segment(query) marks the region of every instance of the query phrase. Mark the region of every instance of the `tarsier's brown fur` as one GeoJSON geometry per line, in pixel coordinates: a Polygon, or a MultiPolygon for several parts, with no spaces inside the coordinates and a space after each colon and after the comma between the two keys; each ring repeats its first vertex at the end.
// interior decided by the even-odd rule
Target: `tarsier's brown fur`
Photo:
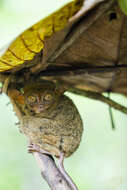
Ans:
{"type": "Polygon", "coordinates": [[[47,151],[53,155],[59,157],[62,151],[66,157],[70,156],[78,147],[81,139],[83,129],[82,125],[82,121],[77,109],[71,99],[66,96],[59,90],[54,83],[47,81],[42,81],[35,84],[29,83],[24,86],[21,91],[16,89],[17,88],[12,87],[8,90],[8,94],[13,104],[20,121],[21,120],[20,129],[28,138],[31,142],[37,145],[42,149],[47,151]]]}

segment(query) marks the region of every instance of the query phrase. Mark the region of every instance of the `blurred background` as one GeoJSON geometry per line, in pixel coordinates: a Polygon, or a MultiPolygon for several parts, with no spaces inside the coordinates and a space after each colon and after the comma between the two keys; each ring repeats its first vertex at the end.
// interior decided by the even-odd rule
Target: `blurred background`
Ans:
{"type": "MultiPolygon", "coordinates": [[[[78,96],[69,93],[65,93],[71,97],[77,106],[83,120],[84,126],[84,132],[80,147],[73,155],[72,157],[65,159],[65,168],[77,185],[80,190],[127,190],[127,154],[126,150],[127,144],[127,116],[113,109],[113,114],[116,127],[115,131],[111,129],[110,116],[109,118],[108,106],[100,102],[78,96]]],[[[27,143],[25,137],[20,133],[16,124],[18,121],[13,111],[11,104],[9,104],[9,99],[4,95],[0,95],[0,130],[1,128],[0,137],[0,190],[8,190],[12,189],[17,190],[32,190],[36,189],[40,190],[44,189],[49,190],[49,188],[45,181],[41,178],[40,171],[35,161],[31,155],[27,153],[27,143]]],[[[20,0],[0,0],[0,48],[1,48],[22,32],[25,29],[60,7],[70,1],[66,0],[59,1],[59,0],[20,0]]],[[[112,94],[111,98],[127,107],[127,98],[117,94],[112,94]]]]}

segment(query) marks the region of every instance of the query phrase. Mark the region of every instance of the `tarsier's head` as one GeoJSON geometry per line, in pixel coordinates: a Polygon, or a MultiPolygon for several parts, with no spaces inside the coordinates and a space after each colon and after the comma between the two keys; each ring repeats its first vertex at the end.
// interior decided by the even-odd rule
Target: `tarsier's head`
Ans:
{"type": "Polygon", "coordinates": [[[42,81],[42,82],[30,84],[26,85],[23,90],[24,90],[25,104],[29,109],[31,111],[35,113],[36,114],[43,112],[44,112],[49,109],[55,106],[58,102],[59,98],[61,94],[57,89],[55,84],[51,82],[47,81],[42,81]]]}

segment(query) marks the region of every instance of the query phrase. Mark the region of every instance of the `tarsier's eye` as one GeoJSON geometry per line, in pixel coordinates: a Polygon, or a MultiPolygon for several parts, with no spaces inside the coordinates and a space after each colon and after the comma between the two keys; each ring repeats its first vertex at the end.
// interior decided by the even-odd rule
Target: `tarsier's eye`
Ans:
{"type": "Polygon", "coordinates": [[[36,97],[31,95],[32,96],[28,96],[27,98],[30,104],[31,103],[35,103],[36,101],[36,97]]]}
{"type": "Polygon", "coordinates": [[[46,94],[44,97],[45,100],[48,101],[52,100],[52,95],[50,94],[46,94]]]}

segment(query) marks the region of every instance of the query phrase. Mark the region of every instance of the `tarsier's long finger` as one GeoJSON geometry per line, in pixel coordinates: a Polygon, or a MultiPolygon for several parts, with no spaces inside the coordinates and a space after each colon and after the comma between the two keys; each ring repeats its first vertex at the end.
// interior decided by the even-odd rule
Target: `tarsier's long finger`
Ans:
{"type": "Polygon", "coordinates": [[[73,190],[78,190],[77,186],[76,185],[71,178],[67,173],[64,168],[63,162],[64,160],[64,154],[62,151],[60,154],[60,157],[58,161],[58,166],[60,171],[67,181],[70,186],[73,190]]]}
{"type": "Polygon", "coordinates": [[[45,149],[40,149],[39,146],[36,145],[32,143],[31,142],[28,146],[28,151],[29,153],[38,152],[42,154],[46,154],[51,155],[49,152],[44,150],[45,149]]]}

